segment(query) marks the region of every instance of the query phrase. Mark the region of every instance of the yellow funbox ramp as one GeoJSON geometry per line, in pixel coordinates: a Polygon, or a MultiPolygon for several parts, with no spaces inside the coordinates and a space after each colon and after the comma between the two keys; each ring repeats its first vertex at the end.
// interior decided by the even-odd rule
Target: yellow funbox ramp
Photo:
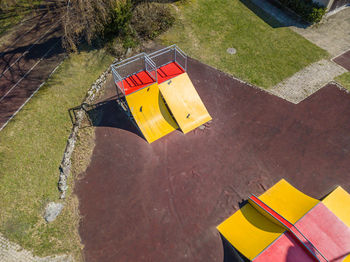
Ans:
{"type": "Polygon", "coordinates": [[[260,196],[259,195],[259,199],[265,203],[276,212],[278,213],[290,222],[294,224],[318,203],[320,201],[308,196],[289,184],[286,180],[282,179],[260,196]]]}
{"type": "Polygon", "coordinates": [[[144,88],[128,95],[126,97],[127,102],[133,116],[139,128],[147,141],[150,143],[160,138],[177,129],[178,127],[174,120],[172,118],[162,99],[157,83],[152,85],[144,88]]]}
{"type": "Polygon", "coordinates": [[[212,119],[205,107],[186,72],[160,84],[159,88],[174,117],[181,129],[185,134],[194,129],[207,122],[212,119]]]}
{"type": "Polygon", "coordinates": [[[272,222],[256,210],[253,206],[248,203],[230,217],[220,224],[217,228],[222,235],[242,254],[249,259],[252,260],[259,254],[283,233],[285,229],[272,222]]]}
{"type": "MultiPolygon", "coordinates": [[[[339,186],[326,197],[322,202],[326,207],[330,210],[345,224],[349,227],[350,227],[350,194],[346,192],[343,188],[339,186]]],[[[348,259],[350,262],[350,255],[348,259]]]]}

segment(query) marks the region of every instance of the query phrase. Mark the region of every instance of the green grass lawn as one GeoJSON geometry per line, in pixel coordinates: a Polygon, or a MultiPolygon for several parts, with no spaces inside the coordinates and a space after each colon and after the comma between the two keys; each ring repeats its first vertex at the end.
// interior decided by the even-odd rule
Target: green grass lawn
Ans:
{"type": "Polygon", "coordinates": [[[66,59],[56,72],[40,90],[0,134],[0,232],[8,238],[33,251],[38,255],[49,255],[57,253],[72,252],[77,255],[81,247],[77,231],[78,215],[78,202],[75,196],[69,192],[66,207],[56,221],[47,224],[42,217],[45,205],[50,201],[57,201],[59,196],[57,185],[59,174],[58,170],[72,125],[67,109],[80,105],[91,85],[98,77],[112,63],[112,57],[104,52],[95,50],[72,55],[66,59]]]}
{"type": "Polygon", "coordinates": [[[341,84],[341,85],[350,91],[350,72],[347,72],[335,78],[335,80],[341,84]]]}
{"type": "Polygon", "coordinates": [[[4,0],[3,3],[0,1],[1,6],[0,13],[0,36],[2,35],[11,28],[20,22],[21,22],[24,17],[32,12],[36,6],[37,6],[43,1],[39,0],[31,1],[26,0],[14,1],[8,1],[4,0]],[[14,2],[16,2],[15,6],[14,2]],[[10,2],[8,3],[5,2],[10,2]]]}
{"type": "MultiPolygon", "coordinates": [[[[327,52],[313,44],[288,28],[282,27],[274,28],[265,22],[243,3],[237,0],[193,0],[175,5],[174,11],[178,19],[174,27],[160,37],[164,44],[176,44],[191,56],[203,62],[258,86],[269,88],[295,73],[311,63],[328,56],[327,52]],[[237,54],[231,56],[225,51],[230,47],[237,48],[237,54]]],[[[270,18],[269,21],[275,25],[279,24],[270,18]]]]}

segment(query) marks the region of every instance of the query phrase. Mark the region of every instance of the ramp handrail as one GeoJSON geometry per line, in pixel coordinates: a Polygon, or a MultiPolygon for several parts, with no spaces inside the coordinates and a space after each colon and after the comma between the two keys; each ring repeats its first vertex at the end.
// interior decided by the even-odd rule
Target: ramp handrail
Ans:
{"type": "Polygon", "coordinates": [[[175,44],[170,46],[169,46],[153,52],[147,55],[154,60],[159,57],[165,54],[167,54],[173,52],[173,59],[169,59],[166,63],[157,64],[156,62],[156,67],[159,68],[169,63],[173,62],[177,62],[178,65],[182,67],[182,68],[186,73],[187,69],[187,55],[175,44]],[[177,55],[180,55],[183,59],[184,61],[182,62],[179,60],[177,55]]]}
{"type": "Polygon", "coordinates": [[[279,223],[283,225],[295,238],[310,255],[318,261],[320,262],[321,261],[317,256],[303,241],[297,234],[298,233],[300,234],[302,238],[304,238],[306,242],[310,244],[312,248],[316,251],[316,253],[320,254],[323,260],[327,262],[329,261],[326,258],[314,245],[297,227],[282,216],[253,194],[248,200],[248,201],[253,207],[257,209],[257,211],[266,217],[266,215],[270,216],[274,221],[279,223]],[[294,228],[297,232],[293,231],[294,228]],[[261,212],[263,211],[264,213],[261,212]]]}
{"type": "Polygon", "coordinates": [[[125,96],[125,90],[123,80],[129,77],[142,71],[146,70],[156,83],[157,81],[157,68],[155,62],[144,52],[131,57],[118,62],[111,65],[111,69],[115,83],[118,87],[123,93],[125,96]],[[133,68],[131,69],[127,66],[133,66],[138,69],[133,68]],[[133,63],[140,62],[142,63],[132,65],[133,63]],[[127,73],[122,73],[124,69],[127,73]]]}

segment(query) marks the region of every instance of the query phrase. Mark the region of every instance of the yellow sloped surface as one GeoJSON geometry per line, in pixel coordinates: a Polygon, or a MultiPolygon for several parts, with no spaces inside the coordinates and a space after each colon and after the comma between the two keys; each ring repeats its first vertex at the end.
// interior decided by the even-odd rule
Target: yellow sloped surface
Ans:
{"type": "Polygon", "coordinates": [[[249,259],[252,260],[276,239],[285,231],[283,228],[272,222],[261,214],[253,207],[249,204],[246,205],[223,222],[217,227],[219,231],[236,249],[249,259]]]}
{"type": "Polygon", "coordinates": [[[320,201],[308,196],[295,188],[286,181],[287,180],[282,179],[259,197],[260,200],[262,201],[275,211],[281,215],[290,222],[294,224],[320,201]]]}
{"type": "Polygon", "coordinates": [[[148,142],[151,143],[156,140],[179,128],[172,118],[167,108],[166,107],[159,91],[158,84],[157,83],[137,91],[131,94],[126,96],[127,103],[139,128],[148,142]]]}
{"type": "Polygon", "coordinates": [[[346,256],[344,260],[341,262],[350,262],[350,255],[346,256]]]}
{"type": "MultiPolygon", "coordinates": [[[[322,201],[323,204],[336,215],[339,219],[343,221],[343,223],[350,227],[350,194],[343,189],[343,188],[339,186],[322,201]]],[[[350,257],[348,259],[350,262],[350,257]]]]}
{"type": "Polygon", "coordinates": [[[205,107],[202,101],[194,87],[187,73],[184,73],[160,84],[159,88],[175,119],[183,132],[183,133],[187,133],[212,119],[205,107]]]}

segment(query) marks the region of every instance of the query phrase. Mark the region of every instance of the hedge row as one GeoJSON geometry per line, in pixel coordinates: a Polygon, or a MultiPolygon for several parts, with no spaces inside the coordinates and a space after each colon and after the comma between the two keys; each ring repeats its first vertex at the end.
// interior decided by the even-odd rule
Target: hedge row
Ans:
{"type": "Polygon", "coordinates": [[[306,21],[312,23],[316,23],[320,22],[326,11],[326,8],[316,3],[311,0],[279,0],[282,5],[287,7],[291,9],[299,15],[306,21]]]}

